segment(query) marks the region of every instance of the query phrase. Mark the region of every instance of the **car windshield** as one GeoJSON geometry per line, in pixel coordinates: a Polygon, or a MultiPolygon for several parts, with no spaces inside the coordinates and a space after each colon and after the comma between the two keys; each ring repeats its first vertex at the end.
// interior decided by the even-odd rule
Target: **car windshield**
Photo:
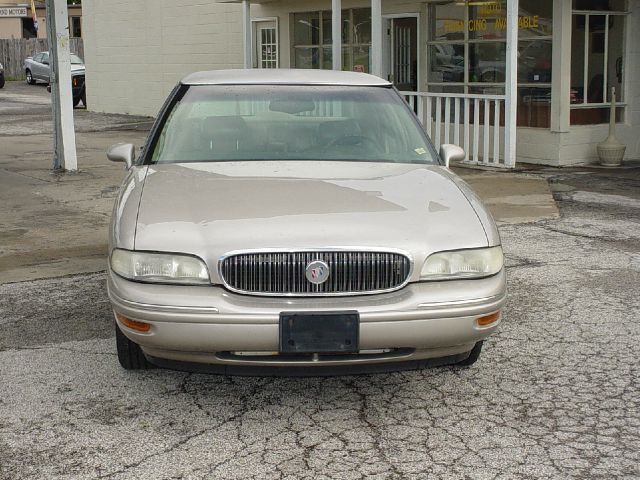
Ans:
{"type": "Polygon", "coordinates": [[[403,99],[392,88],[380,87],[260,85],[218,86],[191,86],[165,116],[164,123],[154,143],[151,163],[169,163],[250,160],[335,160],[434,164],[438,158],[433,147],[403,99]]]}
{"type": "Polygon", "coordinates": [[[76,55],[75,54],[71,54],[70,56],[70,60],[72,65],[82,65],[83,63],[82,59],[76,55]]]}

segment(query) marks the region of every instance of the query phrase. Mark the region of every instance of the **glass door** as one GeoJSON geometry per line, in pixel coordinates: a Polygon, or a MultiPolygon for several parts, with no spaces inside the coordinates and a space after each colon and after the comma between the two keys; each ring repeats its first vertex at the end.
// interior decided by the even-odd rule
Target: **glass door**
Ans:
{"type": "Polygon", "coordinates": [[[278,56],[278,41],[276,21],[254,21],[255,54],[254,56],[254,67],[259,68],[278,68],[279,61],[278,56]]]}
{"type": "Polygon", "coordinates": [[[401,91],[418,91],[418,44],[417,17],[402,17],[400,18],[390,18],[388,22],[387,37],[388,46],[387,49],[388,53],[387,57],[389,61],[388,67],[388,79],[401,91]]]}

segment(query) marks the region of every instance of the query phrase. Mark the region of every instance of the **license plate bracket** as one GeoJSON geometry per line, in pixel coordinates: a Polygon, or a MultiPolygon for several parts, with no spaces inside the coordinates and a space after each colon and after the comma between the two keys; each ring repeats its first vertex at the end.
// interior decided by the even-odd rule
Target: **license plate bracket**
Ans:
{"type": "Polygon", "coordinates": [[[353,353],[359,350],[359,313],[355,311],[341,311],[339,312],[281,312],[279,322],[279,353],[353,353]]]}

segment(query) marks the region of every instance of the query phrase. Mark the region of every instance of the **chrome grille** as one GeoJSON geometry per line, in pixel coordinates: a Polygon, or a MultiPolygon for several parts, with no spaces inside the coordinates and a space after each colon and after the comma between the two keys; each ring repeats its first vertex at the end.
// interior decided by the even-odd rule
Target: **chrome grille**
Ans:
{"type": "Polygon", "coordinates": [[[222,259],[220,263],[220,274],[226,286],[235,292],[259,295],[293,295],[297,296],[318,295],[341,295],[375,293],[394,290],[402,287],[408,280],[411,268],[411,261],[406,255],[392,252],[364,251],[302,251],[298,252],[252,252],[232,254],[222,259]],[[329,266],[330,276],[323,284],[313,284],[306,279],[305,271],[308,264],[317,260],[323,261],[329,266]]]}

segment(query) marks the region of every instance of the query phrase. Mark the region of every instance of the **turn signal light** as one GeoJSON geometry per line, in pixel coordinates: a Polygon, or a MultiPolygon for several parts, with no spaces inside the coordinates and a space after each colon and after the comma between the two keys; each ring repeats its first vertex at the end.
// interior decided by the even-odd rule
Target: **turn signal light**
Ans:
{"type": "Polygon", "coordinates": [[[116,312],[116,317],[120,323],[128,328],[141,332],[148,332],[152,326],[148,323],[142,322],[130,319],[116,312]]]}
{"type": "Polygon", "coordinates": [[[477,321],[478,326],[487,326],[498,321],[500,319],[501,313],[500,311],[499,311],[492,314],[478,318],[477,321]]]}

